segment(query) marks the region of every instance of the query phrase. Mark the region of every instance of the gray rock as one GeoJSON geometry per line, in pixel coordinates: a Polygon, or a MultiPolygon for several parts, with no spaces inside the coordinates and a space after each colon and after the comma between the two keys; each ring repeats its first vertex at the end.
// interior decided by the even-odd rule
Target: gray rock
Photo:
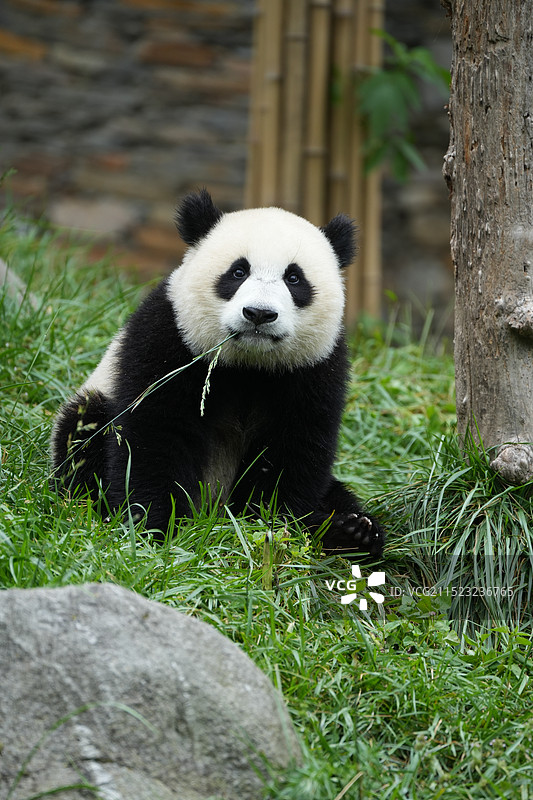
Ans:
{"type": "Polygon", "coordinates": [[[48,205],[48,216],[53,223],[61,227],[84,230],[103,235],[129,231],[139,220],[139,214],[134,204],[123,201],[101,198],[95,200],[78,198],[58,199],[48,205]]]}
{"type": "Polygon", "coordinates": [[[33,293],[29,292],[25,283],[8,267],[7,263],[0,258],[0,293],[5,291],[7,295],[13,298],[18,304],[22,304],[26,298],[35,311],[39,306],[39,300],[33,293]]]}
{"type": "Polygon", "coordinates": [[[114,585],[91,584],[54,589],[8,590],[0,592],[0,797],[19,800],[63,786],[75,786],[60,793],[67,800],[98,797],[108,800],[203,800],[207,798],[260,799],[262,782],[252,765],[260,766],[262,755],[279,768],[299,758],[299,747],[282,698],[262,672],[235,645],[206,624],[114,585]],[[85,783],[98,790],[79,788],[85,783]]]}

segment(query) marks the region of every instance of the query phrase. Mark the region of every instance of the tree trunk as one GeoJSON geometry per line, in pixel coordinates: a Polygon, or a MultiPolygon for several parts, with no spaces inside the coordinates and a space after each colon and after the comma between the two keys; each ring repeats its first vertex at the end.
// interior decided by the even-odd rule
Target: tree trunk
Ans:
{"type": "Polygon", "coordinates": [[[445,158],[444,175],[451,191],[452,209],[451,242],[456,281],[455,353],[458,427],[461,439],[481,441],[490,458],[492,468],[511,484],[522,484],[533,477],[533,195],[533,0],[442,0],[452,15],[453,54],[450,111],[451,137],[449,150],[445,158]]]}

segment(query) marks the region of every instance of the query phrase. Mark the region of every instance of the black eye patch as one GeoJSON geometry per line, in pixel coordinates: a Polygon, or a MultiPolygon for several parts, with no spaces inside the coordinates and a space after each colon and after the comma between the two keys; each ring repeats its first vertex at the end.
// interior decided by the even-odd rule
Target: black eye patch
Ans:
{"type": "Polygon", "coordinates": [[[232,263],[228,270],[219,277],[215,285],[215,290],[218,296],[224,300],[231,300],[239,288],[248,277],[250,273],[250,264],[246,258],[242,257],[232,263]]]}
{"type": "Polygon", "coordinates": [[[295,263],[290,263],[284,274],[284,281],[291,294],[294,304],[299,308],[303,308],[309,306],[313,299],[315,291],[313,286],[307,279],[302,269],[295,263]]]}

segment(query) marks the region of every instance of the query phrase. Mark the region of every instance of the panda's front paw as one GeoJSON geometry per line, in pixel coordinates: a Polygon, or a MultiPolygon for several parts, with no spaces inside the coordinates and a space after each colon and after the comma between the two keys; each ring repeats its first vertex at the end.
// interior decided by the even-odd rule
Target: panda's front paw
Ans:
{"type": "Polygon", "coordinates": [[[330,525],[323,537],[323,548],[327,553],[343,555],[356,554],[360,552],[369,554],[373,557],[378,557],[382,555],[385,538],[384,531],[378,522],[369,515],[364,513],[351,513],[345,514],[339,513],[332,516],[330,525]]]}

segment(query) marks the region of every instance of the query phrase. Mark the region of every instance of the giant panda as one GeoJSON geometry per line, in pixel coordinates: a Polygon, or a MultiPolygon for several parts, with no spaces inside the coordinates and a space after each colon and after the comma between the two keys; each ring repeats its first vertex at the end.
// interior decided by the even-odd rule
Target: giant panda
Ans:
{"type": "Polygon", "coordinates": [[[355,236],[352,221],[341,213],[322,228],[278,207],[221,213],[205,189],[185,196],[175,216],[179,234],[189,247],[181,264],[148,295],[111,342],[99,365],[72,398],[60,408],[52,433],[52,453],[55,481],[70,492],[82,489],[96,497],[103,491],[109,508],[130,507],[139,517],[145,513],[147,526],[165,536],[170,519],[191,516],[191,505],[199,504],[203,485],[238,514],[274,504],[278,513],[300,520],[311,532],[320,529],[324,552],[382,554],[384,530],[344,485],[332,476],[348,374],[347,350],[342,326],[344,295],[342,271],[354,258],[355,236]]]}

